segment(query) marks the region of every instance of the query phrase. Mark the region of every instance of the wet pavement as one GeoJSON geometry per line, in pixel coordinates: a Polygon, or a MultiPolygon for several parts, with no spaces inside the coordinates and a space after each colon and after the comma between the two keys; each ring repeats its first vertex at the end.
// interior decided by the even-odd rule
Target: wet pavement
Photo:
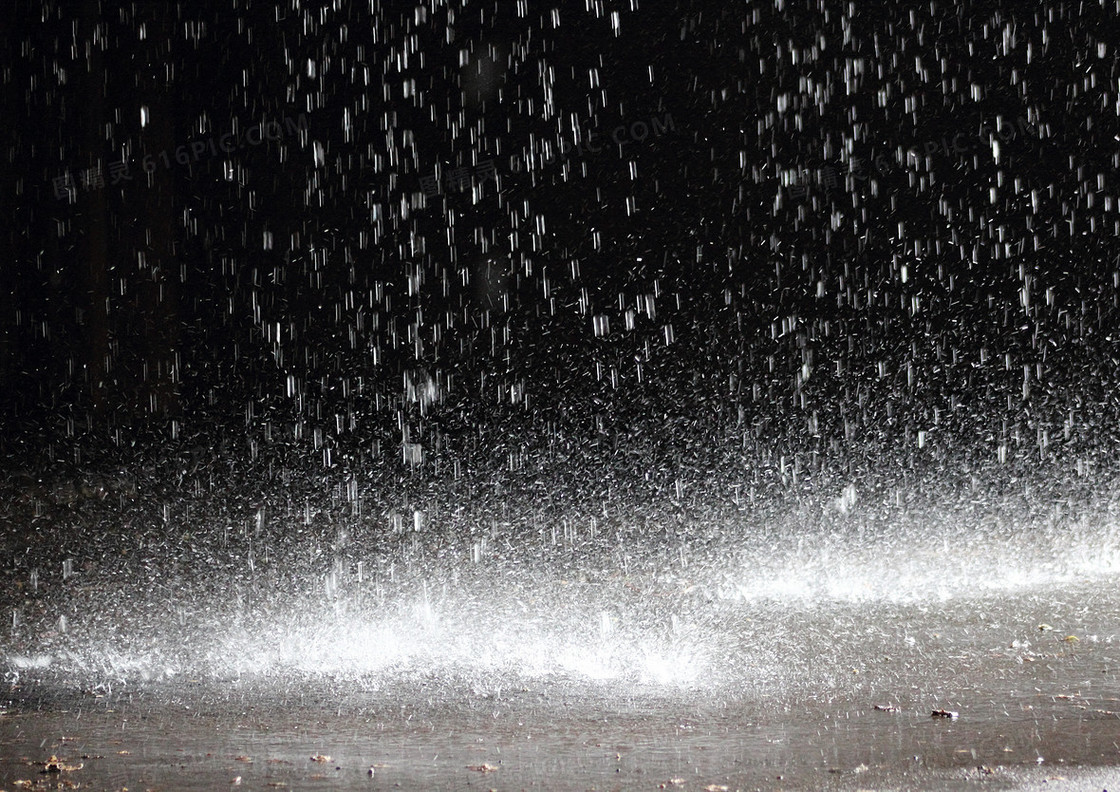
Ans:
{"type": "MultiPolygon", "coordinates": [[[[566,621],[558,610],[553,632],[523,614],[479,608],[457,623],[453,607],[432,598],[426,626],[412,628],[412,651],[367,666],[357,662],[360,620],[350,611],[335,622],[323,612],[320,634],[288,630],[288,653],[251,667],[236,652],[255,652],[276,636],[259,623],[237,644],[213,626],[211,642],[223,652],[180,665],[180,673],[83,673],[64,660],[9,656],[9,685],[0,722],[0,789],[59,788],[78,782],[85,789],[620,789],[1107,789],[1120,762],[1120,598],[1108,579],[941,600],[783,603],[714,600],[675,609],[677,634],[644,623],[625,629],[640,613],[618,600],[611,619],[566,621]],[[661,641],[664,661],[651,674],[650,647],[661,641]],[[689,655],[674,654],[674,641],[696,644],[689,655]],[[77,769],[43,772],[51,758],[77,769]],[[322,641],[310,658],[323,666],[293,661],[322,641]],[[328,665],[332,652],[349,664],[328,665]]],[[[394,623],[402,639],[410,628],[394,623]]]]}

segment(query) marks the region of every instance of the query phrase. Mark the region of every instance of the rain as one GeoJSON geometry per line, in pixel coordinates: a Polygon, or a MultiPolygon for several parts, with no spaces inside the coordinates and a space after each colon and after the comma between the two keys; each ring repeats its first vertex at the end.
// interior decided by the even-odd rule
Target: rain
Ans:
{"type": "Polygon", "coordinates": [[[858,4],[844,1],[474,3],[469,0],[70,4],[47,0],[11,11],[0,66],[7,131],[0,159],[4,262],[0,320],[0,787],[66,781],[101,788],[140,787],[521,788],[958,788],[966,779],[1027,789],[1055,776],[1115,784],[1120,614],[1120,254],[1120,59],[1110,35],[1120,2],[858,4]]]}

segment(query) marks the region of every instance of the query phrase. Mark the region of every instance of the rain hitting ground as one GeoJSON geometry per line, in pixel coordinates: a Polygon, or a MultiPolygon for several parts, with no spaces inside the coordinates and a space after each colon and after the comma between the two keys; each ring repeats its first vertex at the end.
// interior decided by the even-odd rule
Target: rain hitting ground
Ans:
{"type": "Polygon", "coordinates": [[[0,788],[160,789],[928,789],[1117,787],[1120,500],[1120,64],[1115,39],[1117,0],[864,3],[853,0],[525,0],[78,2],[9,3],[0,48],[0,552],[0,788]]]}
{"type": "MultiPolygon", "coordinates": [[[[215,561],[208,579],[167,573],[168,557],[138,538],[121,571],[46,561],[18,582],[11,629],[0,646],[7,684],[0,727],[0,789],[20,781],[82,780],[96,788],[214,789],[236,782],[245,788],[622,789],[1012,788],[1066,778],[1120,762],[1120,589],[1120,547],[1109,501],[1045,520],[1025,509],[955,514],[864,502],[850,489],[821,505],[758,522],[745,508],[724,510],[721,524],[637,512],[554,526],[522,516],[489,525],[476,538],[446,515],[413,512],[399,534],[392,521],[365,536],[314,537],[246,564],[252,532],[203,548],[215,561]],[[53,760],[80,769],[41,772],[53,760]]],[[[45,558],[41,548],[24,548],[27,559],[45,558]]]]}

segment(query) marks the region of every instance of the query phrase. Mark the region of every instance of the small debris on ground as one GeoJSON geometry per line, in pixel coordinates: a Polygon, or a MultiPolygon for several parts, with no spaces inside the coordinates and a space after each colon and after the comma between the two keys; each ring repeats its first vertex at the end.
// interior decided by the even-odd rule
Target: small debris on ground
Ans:
{"type": "Polygon", "coordinates": [[[41,768],[40,773],[59,773],[65,771],[74,771],[82,769],[84,765],[82,762],[75,765],[68,764],[53,754],[48,760],[35,762],[33,763],[41,768]]]}

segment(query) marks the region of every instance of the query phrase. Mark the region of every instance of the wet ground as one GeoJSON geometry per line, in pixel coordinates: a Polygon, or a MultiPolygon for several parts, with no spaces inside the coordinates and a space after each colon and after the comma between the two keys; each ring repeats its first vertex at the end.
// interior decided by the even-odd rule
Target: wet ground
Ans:
{"type": "Polygon", "coordinates": [[[838,702],[828,706],[802,706],[783,713],[760,713],[742,705],[717,706],[680,700],[621,700],[609,691],[560,700],[540,690],[526,690],[493,703],[489,711],[449,704],[413,707],[357,696],[323,696],[315,706],[239,696],[213,699],[199,691],[139,691],[126,699],[55,701],[49,711],[24,711],[22,705],[6,714],[2,731],[4,788],[16,788],[21,779],[50,789],[59,782],[81,782],[84,789],[1002,789],[1030,780],[1050,782],[1048,788],[1086,789],[1084,785],[1053,786],[1059,779],[1084,780],[1085,766],[1116,761],[1117,720],[1038,696],[996,716],[965,708],[957,721],[930,718],[924,711],[878,712],[838,702]],[[41,764],[52,756],[79,769],[45,774],[41,764]]]}
{"type": "MultiPolygon", "coordinates": [[[[12,623],[0,640],[0,790],[39,788],[111,790],[314,789],[685,790],[1120,789],[1120,544],[1111,500],[1095,511],[1044,518],[994,502],[985,511],[814,512],[807,519],[673,522],[624,517],[603,523],[490,522],[483,532],[426,514],[423,529],[369,537],[338,530],[268,547],[268,524],[258,532],[187,531],[161,519],[108,543],[102,535],[14,528],[5,536],[17,551],[2,595],[12,623]]],[[[276,537],[302,535],[277,525],[276,537]]]]}
{"type": "Polygon", "coordinates": [[[1120,603],[1114,582],[1104,578],[940,600],[775,603],[717,598],[683,609],[667,631],[643,623],[626,630],[627,604],[582,631],[557,608],[555,627],[505,612],[456,623],[452,606],[434,597],[409,629],[395,616],[400,638],[411,636],[411,649],[364,664],[358,660],[382,642],[360,634],[360,619],[319,614],[319,633],[291,624],[283,637],[259,624],[237,644],[214,625],[210,643],[224,653],[158,673],[167,656],[142,669],[84,673],[62,657],[13,656],[0,731],[0,789],[59,788],[78,782],[85,789],[508,789],[1083,789],[1116,787],[1120,750],[1120,603]],[[287,652],[263,661],[261,644],[287,641],[287,652]],[[52,758],[73,769],[43,773],[52,758]],[[258,652],[254,665],[236,653],[258,652]]]}

